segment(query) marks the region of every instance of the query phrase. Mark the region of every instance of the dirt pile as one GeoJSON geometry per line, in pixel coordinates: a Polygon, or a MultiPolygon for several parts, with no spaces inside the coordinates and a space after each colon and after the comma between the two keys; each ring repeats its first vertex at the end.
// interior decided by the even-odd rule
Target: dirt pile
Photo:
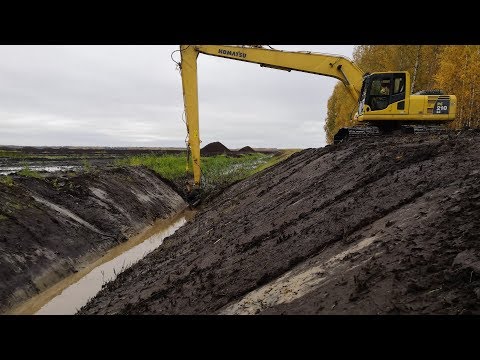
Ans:
{"type": "Polygon", "coordinates": [[[480,135],[477,131],[433,136],[412,136],[401,138],[376,138],[351,142],[319,149],[308,149],[293,155],[287,160],[229,188],[198,214],[193,222],[180,229],[159,248],[106,286],[80,313],[85,314],[419,314],[480,314],[480,135]]]}
{"type": "Polygon", "coordinates": [[[103,255],[105,251],[129,238],[143,229],[155,219],[168,217],[178,212],[186,206],[182,198],[167,185],[153,172],[144,168],[119,168],[72,177],[62,176],[53,176],[42,179],[14,176],[12,184],[0,183],[0,314],[7,308],[29,298],[70,274],[77,271],[84,264],[103,255]]]}
{"type": "Polygon", "coordinates": [[[233,152],[230,150],[220,142],[212,142],[207,145],[201,149],[201,155],[204,156],[210,156],[224,154],[229,154],[233,152]]]}
{"type": "Polygon", "coordinates": [[[252,148],[250,146],[246,146],[242,148],[237,151],[237,153],[255,153],[256,151],[252,148]]]}

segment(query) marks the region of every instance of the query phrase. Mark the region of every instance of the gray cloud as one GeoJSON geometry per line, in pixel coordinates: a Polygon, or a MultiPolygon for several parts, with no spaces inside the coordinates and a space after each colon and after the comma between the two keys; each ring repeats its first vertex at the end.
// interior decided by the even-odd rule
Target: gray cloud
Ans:
{"type": "MultiPolygon", "coordinates": [[[[186,128],[182,120],[183,104],[180,74],[170,56],[179,45],[133,46],[0,46],[0,144],[28,145],[141,146],[184,146],[186,128]]],[[[198,61],[200,128],[202,146],[213,141],[220,141],[229,147],[236,148],[248,145],[256,147],[319,147],[325,145],[324,124],[328,99],[337,80],[331,78],[296,72],[284,72],[247,63],[200,55],[198,61]]],[[[339,54],[351,57],[354,45],[272,45],[281,50],[305,50],[339,54]]],[[[178,60],[178,51],[173,57],[178,60]]]]}

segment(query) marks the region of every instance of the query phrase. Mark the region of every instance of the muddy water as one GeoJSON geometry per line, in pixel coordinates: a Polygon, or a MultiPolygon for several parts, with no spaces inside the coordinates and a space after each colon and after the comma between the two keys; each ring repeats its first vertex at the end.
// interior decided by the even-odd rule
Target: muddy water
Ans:
{"type": "MultiPolygon", "coordinates": [[[[60,165],[56,166],[29,166],[29,169],[33,171],[44,171],[48,172],[67,171],[73,171],[77,170],[81,168],[80,166],[60,165]]],[[[25,168],[22,166],[17,166],[1,167],[0,165],[0,175],[8,175],[13,174],[25,168]]]]}
{"type": "Polygon", "coordinates": [[[120,273],[141,259],[150,252],[162,244],[165,238],[171,235],[195,215],[193,211],[186,210],[172,218],[165,220],[157,220],[154,225],[130,240],[112,249],[104,256],[77,273],[67,278],[33,298],[12,312],[14,314],[61,315],[67,315],[74,314],[94,296],[101,290],[103,284],[114,279],[120,273]]]}

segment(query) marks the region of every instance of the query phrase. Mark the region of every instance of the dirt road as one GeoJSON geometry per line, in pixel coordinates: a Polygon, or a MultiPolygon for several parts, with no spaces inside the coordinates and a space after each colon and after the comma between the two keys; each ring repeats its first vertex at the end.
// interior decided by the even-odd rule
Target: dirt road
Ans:
{"type": "Polygon", "coordinates": [[[471,131],[437,136],[414,136],[402,138],[375,138],[318,149],[309,149],[293,155],[288,160],[231,187],[201,210],[194,220],[165,241],[164,245],[123,273],[105,288],[81,310],[81,314],[377,314],[480,314],[480,133],[471,131]]]}

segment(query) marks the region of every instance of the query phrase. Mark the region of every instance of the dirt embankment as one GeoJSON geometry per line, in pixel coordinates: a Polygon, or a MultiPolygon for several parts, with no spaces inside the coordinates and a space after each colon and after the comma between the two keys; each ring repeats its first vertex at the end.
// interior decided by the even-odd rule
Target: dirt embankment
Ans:
{"type": "Polygon", "coordinates": [[[223,154],[227,154],[227,155],[232,153],[232,151],[226,147],[226,146],[219,142],[212,142],[202,148],[201,149],[201,155],[204,156],[211,156],[223,154]]]}
{"type": "Polygon", "coordinates": [[[139,232],[158,218],[166,218],[182,210],[186,205],[182,198],[165,183],[153,172],[144,168],[137,167],[105,170],[73,177],[61,176],[50,176],[44,179],[13,176],[14,186],[0,183],[0,313],[39,292],[70,274],[77,271],[86,263],[101,256],[107,250],[139,232]]]}
{"type": "Polygon", "coordinates": [[[155,251],[110,283],[78,313],[83,314],[312,314],[450,314],[480,313],[480,135],[477,131],[460,134],[397,138],[379,138],[352,142],[320,149],[309,149],[293,155],[287,160],[228,189],[155,251]]]}
{"type": "Polygon", "coordinates": [[[235,157],[244,154],[252,154],[258,152],[249,146],[246,146],[240,149],[236,150],[231,150],[221,143],[219,142],[212,142],[207,145],[201,149],[201,155],[204,156],[226,155],[235,157]]]}
{"type": "Polygon", "coordinates": [[[254,149],[249,146],[246,146],[242,148],[238,150],[237,149],[237,153],[246,153],[248,154],[257,152],[254,149]]]}

